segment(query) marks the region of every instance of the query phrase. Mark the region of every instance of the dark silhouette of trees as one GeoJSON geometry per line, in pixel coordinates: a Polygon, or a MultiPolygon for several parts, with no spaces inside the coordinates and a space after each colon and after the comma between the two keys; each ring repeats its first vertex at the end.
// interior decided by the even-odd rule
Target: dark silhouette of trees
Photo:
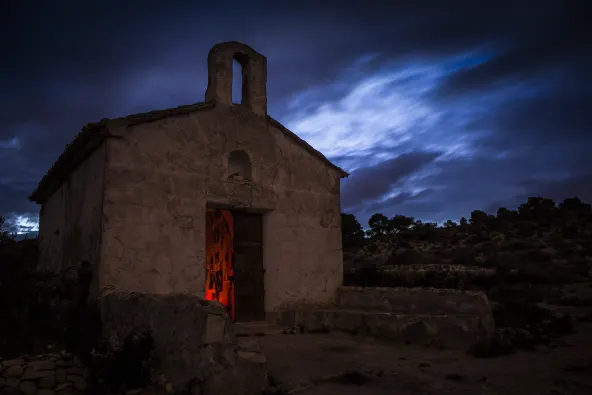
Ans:
{"type": "Polygon", "coordinates": [[[389,220],[389,225],[392,229],[394,233],[398,233],[411,231],[416,225],[416,220],[412,217],[407,217],[403,215],[396,215],[389,220]]]}
{"type": "Polygon", "coordinates": [[[376,213],[371,216],[368,222],[368,228],[365,232],[353,214],[342,214],[343,244],[345,248],[363,245],[368,242],[387,239],[396,244],[414,239],[421,240],[430,240],[457,232],[474,233],[473,239],[483,241],[488,239],[487,231],[506,232],[523,236],[539,236],[550,229],[568,237],[580,234],[583,226],[592,222],[592,205],[583,202],[577,197],[566,199],[557,205],[552,199],[540,197],[529,197],[526,202],[520,205],[516,210],[500,207],[494,216],[481,210],[472,211],[468,220],[462,216],[458,223],[451,220],[446,221],[440,225],[428,222],[425,223],[412,217],[398,214],[390,218],[381,213],[376,213]]]}
{"type": "Polygon", "coordinates": [[[387,217],[380,213],[378,213],[371,216],[368,223],[369,227],[367,234],[370,238],[376,238],[383,237],[389,235],[389,221],[387,217]]]}
{"type": "Polygon", "coordinates": [[[449,229],[453,229],[457,227],[458,226],[457,223],[451,220],[448,220],[443,223],[443,227],[449,229]]]}
{"type": "Polygon", "coordinates": [[[9,230],[9,229],[6,223],[5,217],[1,216],[0,217],[0,244],[4,244],[12,242],[14,242],[16,238],[16,233],[9,230]]]}
{"type": "Polygon", "coordinates": [[[365,233],[361,225],[353,214],[341,213],[342,239],[343,248],[359,247],[363,245],[365,241],[365,233]]]}

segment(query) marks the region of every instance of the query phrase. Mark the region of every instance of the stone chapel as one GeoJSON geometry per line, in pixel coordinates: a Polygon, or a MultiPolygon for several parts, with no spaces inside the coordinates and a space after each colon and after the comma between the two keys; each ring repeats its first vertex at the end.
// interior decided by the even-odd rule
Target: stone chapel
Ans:
{"type": "Polygon", "coordinates": [[[42,179],[29,199],[40,204],[40,264],[42,270],[60,271],[84,261],[91,263],[95,273],[91,293],[96,298],[106,290],[116,289],[159,294],[186,293],[220,301],[234,321],[259,321],[299,304],[325,305],[334,303],[343,275],[340,213],[340,180],[348,174],[273,118],[267,114],[267,63],[265,57],[243,43],[227,42],[213,46],[208,55],[208,83],[204,102],[87,124],[42,179]],[[242,65],[242,82],[242,103],[232,103],[233,59],[242,65]]]}

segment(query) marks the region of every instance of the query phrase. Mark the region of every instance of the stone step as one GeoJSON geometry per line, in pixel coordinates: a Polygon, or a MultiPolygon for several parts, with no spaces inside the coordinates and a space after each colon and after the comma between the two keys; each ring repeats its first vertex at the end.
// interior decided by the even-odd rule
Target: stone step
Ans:
{"type": "Polygon", "coordinates": [[[279,324],[289,327],[297,327],[301,331],[314,333],[338,330],[353,334],[367,335],[386,340],[408,344],[413,344],[470,351],[476,347],[490,342],[494,332],[493,321],[476,315],[468,314],[445,315],[423,314],[399,314],[388,312],[357,309],[346,309],[335,308],[331,309],[306,309],[286,311],[280,314],[279,324]]]}

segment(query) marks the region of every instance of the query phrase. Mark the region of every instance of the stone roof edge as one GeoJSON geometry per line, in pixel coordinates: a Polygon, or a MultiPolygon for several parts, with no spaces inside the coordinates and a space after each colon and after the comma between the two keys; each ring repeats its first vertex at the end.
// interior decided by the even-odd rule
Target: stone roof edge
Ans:
{"type": "MultiPolygon", "coordinates": [[[[45,202],[49,196],[58,189],[71,173],[102,144],[106,137],[123,137],[109,126],[117,124],[126,127],[151,122],[173,116],[190,113],[200,110],[214,107],[215,103],[200,102],[195,104],[137,114],[111,119],[103,118],[100,122],[90,123],[84,126],[71,143],[66,145],[65,149],[41,180],[36,188],[29,197],[30,201],[40,204],[45,202]]],[[[267,116],[269,122],[275,126],[312,154],[340,173],[341,177],[348,177],[348,173],[328,160],[324,155],[270,116],[267,116]]]]}
{"type": "Polygon", "coordinates": [[[45,202],[50,195],[58,189],[76,167],[81,163],[93,152],[100,146],[106,137],[107,133],[106,125],[102,122],[89,123],[77,134],[72,143],[68,144],[56,161],[42,178],[35,190],[31,194],[28,199],[33,202],[40,204],[45,202]]]}
{"type": "Polygon", "coordinates": [[[62,153],[42,178],[37,187],[29,197],[30,201],[40,204],[45,202],[50,195],[58,189],[67,178],[76,168],[80,164],[98,148],[106,137],[121,137],[110,125],[118,124],[126,127],[158,120],[171,116],[194,112],[201,109],[214,107],[214,103],[199,103],[162,110],[158,110],[111,119],[105,118],[98,122],[90,123],[84,126],[71,143],[67,145],[62,153]]]}

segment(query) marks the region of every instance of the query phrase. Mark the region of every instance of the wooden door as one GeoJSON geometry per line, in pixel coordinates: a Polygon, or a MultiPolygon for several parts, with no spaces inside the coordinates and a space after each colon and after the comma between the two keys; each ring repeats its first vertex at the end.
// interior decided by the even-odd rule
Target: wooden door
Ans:
{"type": "Polygon", "coordinates": [[[234,288],[235,310],[235,322],[257,321],[265,319],[264,302],[264,272],[262,258],[262,219],[260,214],[252,214],[244,212],[236,211],[232,213],[234,218],[234,288]]]}

